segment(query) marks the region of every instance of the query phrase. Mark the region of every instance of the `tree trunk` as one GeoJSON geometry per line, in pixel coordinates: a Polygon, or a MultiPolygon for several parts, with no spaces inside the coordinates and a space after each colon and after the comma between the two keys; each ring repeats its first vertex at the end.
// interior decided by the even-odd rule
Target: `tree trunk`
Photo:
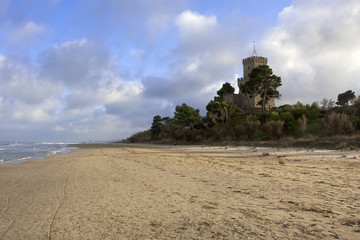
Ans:
{"type": "Polygon", "coordinates": [[[265,106],[267,94],[267,92],[265,89],[264,95],[262,101],[262,111],[265,112],[266,108],[265,106]]]}
{"type": "Polygon", "coordinates": [[[246,89],[245,93],[250,109],[252,114],[254,114],[253,108],[250,102],[250,99],[248,94],[248,90],[246,89]]]}
{"type": "Polygon", "coordinates": [[[229,118],[226,106],[224,106],[225,112],[226,122],[228,125],[229,121],[229,118]]]}

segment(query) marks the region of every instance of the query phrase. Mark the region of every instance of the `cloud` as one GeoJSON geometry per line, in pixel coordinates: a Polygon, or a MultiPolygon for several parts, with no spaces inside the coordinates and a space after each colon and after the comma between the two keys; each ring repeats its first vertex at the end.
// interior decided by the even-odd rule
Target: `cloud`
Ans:
{"type": "Polygon", "coordinates": [[[130,120],[143,110],[136,108],[138,101],[144,108],[146,102],[141,96],[143,89],[142,83],[135,81],[123,81],[118,72],[117,62],[102,45],[87,39],[81,39],[58,44],[40,53],[38,68],[28,66],[13,62],[9,59],[0,55],[0,97],[0,128],[21,130],[25,130],[30,134],[29,128],[33,128],[34,132],[39,130],[36,125],[42,124],[44,129],[55,133],[58,138],[71,136],[75,139],[103,139],[107,137],[124,136],[121,132],[128,135],[133,131],[148,122],[144,114],[139,114],[137,121],[130,120]],[[106,108],[110,106],[122,106],[124,110],[112,112],[106,108]]]}
{"type": "Polygon", "coordinates": [[[41,78],[32,69],[22,65],[15,63],[9,59],[4,57],[0,55],[0,83],[2,87],[0,89],[0,94],[6,99],[15,99],[22,102],[29,104],[40,104],[49,98],[58,94],[62,91],[62,86],[60,85],[41,78]]]}
{"type": "Polygon", "coordinates": [[[182,12],[177,18],[175,23],[178,27],[180,32],[180,37],[185,38],[201,36],[207,35],[209,32],[215,28],[217,24],[217,20],[216,16],[213,15],[209,16],[202,15],[196,12],[195,12],[189,10],[182,12]]]}
{"type": "Polygon", "coordinates": [[[33,40],[42,33],[46,30],[46,28],[32,21],[28,21],[18,28],[12,31],[9,36],[9,41],[13,43],[28,43],[28,42],[33,40]]]}
{"type": "Polygon", "coordinates": [[[349,89],[355,90],[359,95],[360,91],[360,85],[358,80],[360,77],[360,42],[355,40],[360,38],[360,31],[357,24],[360,20],[360,4],[356,1],[294,1],[293,5],[284,9],[279,15],[279,24],[269,32],[262,41],[262,46],[266,55],[269,59],[270,66],[273,67],[275,74],[282,76],[283,84],[281,91],[283,94],[283,102],[295,102],[299,100],[310,103],[315,100],[320,100],[324,97],[336,99],[338,94],[349,89]]]}
{"type": "Polygon", "coordinates": [[[65,131],[65,128],[58,125],[57,125],[51,130],[58,132],[65,131]]]}
{"type": "Polygon", "coordinates": [[[146,39],[146,45],[153,45],[157,43],[172,26],[173,17],[175,16],[185,8],[188,4],[188,0],[179,0],[175,1],[159,0],[146,1],[142,0],[103,0],[101,1],[84,1],[81,7],[83,11],[84,17],[96,18],[95,26],[99,25],[103,28],[103,33],[109,34],[113,34],[120,31],[133,41],[139,44],[143,44],[144,39],[146,39]]]}
{"type": "Polygon", "coordinates": [[[244,42],[240,37],[238,30],[230,29],[218,22],[216,17],[212,15],[205,15],[187,10],[178,15],[174,21],[174,25],[178,31],[179,40],[178,44],[162,62],[167,64],[162,68],[171,70],[167,73],[162,75],[151,75],[143,77],[144,93],[145,96],[159,99],[166,99],[176,102],[177,105],[188,99],[196,99],[201,101],[193,103],[196,105],[202,105],[204,109],[206,102],[211,100],[217,91],[212,92],[204,91],[214,84],[220,88],[223,82],[234,80],[234,72],[241,67],[241,55],[238,45],[244,42]],[[197,98],[190,97],[197,94],[197,98]]]}
{"type": "Polygon", "coordinates": [[[49,78],[63,83],[68,86],[77,86],[81,85],[86,86],[92,85],[96,83],[96,81],[100,79],[104,69],[108,66],[111,60],[107,51],[99,45],[86,39],[81,39],[79,40],[65,42],[55,46],[45,51],[40,58],[42,73],[43,77],[49,78]]]}

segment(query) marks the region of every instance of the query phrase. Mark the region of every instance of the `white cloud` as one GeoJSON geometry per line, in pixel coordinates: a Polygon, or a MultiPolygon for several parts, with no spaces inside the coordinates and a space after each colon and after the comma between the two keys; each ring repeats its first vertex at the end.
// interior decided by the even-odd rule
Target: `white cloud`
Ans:
{"type": "Polygon", "coordinates": [[[5,98],[10,99],[14,99],[31,104],[38,104],[60,93],[62,86],[45,79],[40,78],[33,70],[25,66],[14,63],[10,60],[5,58],[0,55],[0,83],[2,87],[0,89],[0,94],[5,98]]]}
{"type": "Polygon", "coordinates": [[[262,43],[265,54],[269,59],[269,64],[273,69],[275,74],[282,76],[283,86],[280,90],[283,94],[283,102],[290,101],[294,103],[299,100],[309,103],[315,100],[320,100],[324,97],[336,99],[338,94],[350,89],[354,90],[358,94],[360,94],[360,87],[358,79],[360,79],[360,42],[356,40],[360,38],[360,31],[358,24],[360,21],[360,3],[356,1],[302,1],[298,0],[291,6],[283,10],[279,15],[279,24],[266,35],[262,43]]]}
{"type": "Polygon", "coordinates": [[[65,131],[65,128],[61,126],[57,125],[51,130],[58,132],[63,131],[65,131]]]}
{"type": "Polygon", "coordinates": [[[41,57],[42,69],[42,76],[65,83],[68,86],[72,86],[81,85],[90,86],[100,79],[103,71],[110,63],[111,59],[107,51],[97,44],[86,39],[79,39],[81,40],[70,41],[56,45],[43,53],[41,57]]]}
{"type": "Polygon", "coordinates": [[[129,134],[136,128],[147,123],[141,109],[145,106],[145,102],[141,95],[143,90],[142,84],[137,81],[123,81],[118,72],[117,62],[109,53],[98,44],[85,39],[78,40],[61,43],[47,50],[41,55],[39,69],[15,63],[0,54],[0,95],[0,128],[21,130],[30,133],[32,128],[37,131],[36,125],[43,125],[43,131],[47,130],[65,139],[70,136],[74,139],[109,139],[105,136],[111,137],[120,136],[122,131],[129,134]],[[111,106],[122,106],[122,111],[109,112],[106,107],[111,106]],[[134,115],[138,115],[138,121],[131,121],[134,115]],[[139,108],[134,107],[139,104],[139,108]],[[126,129],[121,128],[126,125],[126,129]]]}
{"type": "Polygon", "coordinates": [[[217,20],[216,16],[207,16],[199,14],[199,13],[188,10],[189,11],[185,11],[178,16],[175,23],[178,27],[180,32],[180,36],[185,38],[192,37],[190,36],[195,37],[199,35],[206,34],[217,26],[217,20]]]}
{"type": "Polygon", "coordinates": [[[29,21],[25,23],[20,27],[16,29],[9,35],[9,39],[11,42],[18,43],[27,43],[32,40],[40,34],[44,32],[46,29],[45,27],[35,23],[36,22],[30,21],[29,21]]]}
{"type": "Polygon", "coordinates": [[[185,11],[178,15],[175,22],[175,26],[179,31],[179,40],[178,44],[168,57],[162,61],[172,64],[168,66],[164,66],[165,69],[170,69],[169,73],[164,76],[154,75],[145,77],[143,80],[145,96],[159,99],[163,98],[176,102],[183,101],[190,98],[197,102],[192,103],[205,108],[207,101],[210,101],[216,95],[216,91],[212,93],[204,90],[210,85],[221,85],[220,83],[233,80],[234,71],[241,68],[241,64],[242,55],[239,50],[239,44],[244,43],[241,39],[239,30],[229,29],[227,26],[217,22],[217,18],[212,15],[209,16],[190,11],[185,11]],[[194,99],[192,95],[198,95],[194,99]]]}

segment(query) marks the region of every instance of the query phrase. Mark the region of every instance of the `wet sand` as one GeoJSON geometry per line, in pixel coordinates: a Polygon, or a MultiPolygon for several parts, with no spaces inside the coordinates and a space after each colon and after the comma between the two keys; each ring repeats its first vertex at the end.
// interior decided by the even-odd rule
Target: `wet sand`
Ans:
{"type": "Polygon", "coordinates": [[[122,146],[91,145],[66,154],[14,165],[0,165],[0,239],[195,239],[360,239],[360,152],[354,151],[346,152],[326,150],[277,149],[269,148],[233,147],[206,147],[122,146]]]}

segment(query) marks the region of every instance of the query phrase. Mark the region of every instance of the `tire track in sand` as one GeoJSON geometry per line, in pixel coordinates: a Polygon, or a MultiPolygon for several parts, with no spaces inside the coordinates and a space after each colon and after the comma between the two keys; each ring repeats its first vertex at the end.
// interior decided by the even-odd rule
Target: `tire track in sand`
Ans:
{"type": "Polygon", "coordinates": [[[51,240],[51,235],[52,229],[54,222],[56,216],[60,208],[61,208],[65,201],[66,197],[66,188],[68,180],[68,178],[66,178],[65,181],[63,188],[62,194],[62,198],[60,202],[54,212],[52,216],[51,223],[50,221],[48,232],[48,239],[51,240]]]}

